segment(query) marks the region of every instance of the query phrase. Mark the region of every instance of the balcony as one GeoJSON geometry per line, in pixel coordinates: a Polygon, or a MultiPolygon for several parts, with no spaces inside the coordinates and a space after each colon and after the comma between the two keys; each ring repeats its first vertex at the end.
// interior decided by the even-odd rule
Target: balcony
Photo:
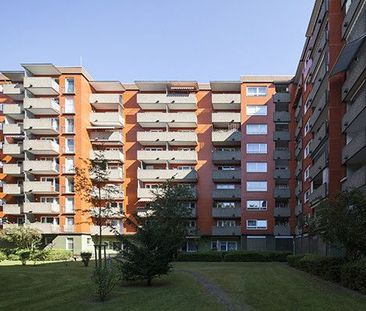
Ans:
{"type": "Polygon", "coordinates": [[[117,131],[109,130],[103,131],[97,130],[99,131],[92,131],[90,134],[90,140],[94,143],[98,143],[105,144],[103,143],[114,144],[123,144],[123,135],[121,131],[119,130],[115,130],[117,131]]]}
{"type": "Polygon", "coordinates": [[[139,169],[137,172],[137,178],[142,181],[146,182],[150,182],[165,181],[171,179],[178,181],[192,182],[197,181],[197,174],[196,170],[192,169],[188,170],[166,169],[139,169]]]}
{"type": "Polygon", "coordinates": [[[90,122],[93,126],[100,127],[115,127],[119,128],[124,126],[123,118],[121,112],[92,112],[90,116],[90,122]]]}
{"type": "Polygon", "coordinates": [[[13,103],[9,104],[7,103],[3,105],[3,113],[4,115],[16,120],[21,120],[24,118],[24,114],[23,105],[19,103],[13,103]]]}
{"type": "Polygon", "coordinates": [[[275,131],[273,136],[273,140],[276,141],[289,141],[290,139],[290,133],[287,131],[275,131]]]}
{"type": "Polygon", "coordinates": [[[240,226],[225,227],[221,227],[213,226],[212,229],[212,235],[219,236],[237,236],[241,235],[241,230],[240,226]]]}
{"type": "Polygon", "coordinates": [[[179,164],[197,164],[197,151],[168,150],[156,151],[142,150],[137,151],[137,159],[147,164],[160,164],[164,163],[179,164]]]}
{"type": "Polygon", "coordinates": [[[300,175],[300,174],[302,171],[302,161],[297,161],[297,165],[296,167],[295,174],[296,176],[300,175]]]}
{"type": "Polygon", "coordinates": [[[153,128],[160,128],[168,126],[172,128],[197,128],[197,115],[193,112],[168,113],[158,112],[147,112],[145,113],[137,113],[137,121],[142,127],[153,128]]]}
{"type": "Polygon", "coordinates": [[[295,195],[299,197],[301,195],[302,191],[302,182],[300,181],[295,188],[295,195]]]}
{"type": "Polygon", "coordinates": [[[239,110],[241,106],[241,94],[228,93],[224,94],[214,93],[212,95],[212,103],[214,110],[239,110]]]}
{"type": "MultiPolygon", "coordinates": [[[[358,19],[354,19],[355,15],[358,11],[357,9],[362,1],[360,0],[353,0],[350,5],[344,19],[342,27],[342,37],[344,38],[354,26],[354,22],[358,19]]],[[[347,2],[344,0],[342,2],[343,5],[347,2]]]]}
{"type": "Polygon", "coordinates": [[[322,112],[326,112],[327,101],[328,99],[327,92],[325,92],[320,99],[316,105],[312,114],[309,121],[310,129],[313,131],[314,128],[319,128],[320,125],[325,122],[326,118],[327,118],[327,114],[322,112]]]}
{"type": "Polygon", "coordinates": [[[24,143],[24,150],[36,155],[55,155],[59,154],[59,146],[55,141],[49,140],[25,140],[24,143]]]}
{"type": "Polygon", "coordinates": [[[23,173],[22,165],[18,164],[6,163],[4,164],[3,165],[3,173],[7,175],[17,176],[21,176],[23,173]]]}
{"type": "Polygon", "coordinates": [[[213,163],[218,164],[240,164],[241,162],[241,152],[239,151],[223,151],[215,150],[214,152],[213,150],[212,159],[213,163]]]}
{"type": "Polygon", "coordinates": [[[25,160],[23,163],[24,167],[24,171],[36,175],[49,175],[58,174],[59,172],[59,165],[54,161],[47,161],[41,160],[43,161],[37,160],[25,160]]]}
{"type": "Polygon", "coordinates": [[[195,93],[183,94],[176,95],[172,94],[160,93],[161,94],[155,93],[149,93],[151,94],[143,93],[137,93],[137,102],[140,107],[145,110],[159,110],[166,109],[167,107],[171,110],[195,110],[197,106],[195,93]]]}
{"type": "Polygon", "coordinates": [[[291,195],[290,190],[291,189],[285,189],[275,188],[274,192],[274,196],[275,198],[284,199],[289,199],[291,195]]]}
{"type": "Polygon", "coordinates": [[[23,125],[21,124],[11,123],[13,124],[8,123],[4,123],[3,126],[3,134],[6,135],[23,135],[24,133],[23,129],[23,125]]]}
{"type": "Polygon", "coordinates": [[[23,145],[21,144],[10,144],[4,143],[3,146],[3,154],[12,156],[13,157],[22,157],[24,156],[23,149],[23,145]]]}
{"type": "Polygon", "coordinates": [[[61,233],[60,225],[48,223],[34,222],[35,223],[29,223],[26,225],[30,228],[32,228],[40,231],[44,234],[48,234],[61,233]]]}
{"type": "MultiPolygon", "coordinates": [[[[123,186],[118,186],[114,184],[107,184],[107,185],[109,188],[115,190],[113,191],[106,191],[105,189],[101,189],[101,198],[107,200],[123,200],[124,198],[123,186]]],[[[99,193],[97,194],[97,189],[95,189],[95,194],[100,195],[99,194],[99,193]]]]}
{"type": "Polygon", "coordinates": [[[232,130],[228,131],[213,131],[212,134],[212,141],[213,145],[222,146],[240,146],[241,142],[241,132],[237,130],[232,130]]]}
{"type": "Polygon", "coordinates": [[[25,77],[24,80],[24,88],[25,88],[34,95],[37,96],[54,96],[59,94],[59,86],[58,84],[53,78],[49,77],[25,77]]]}
{"type": "Polygon", "coordinates": [[[158,146],[163,146],[167,143],[172,146],[192,146],[197,145],[197,134],[194,132],[137,132],[137,140],[141,145],[158,146]]]}
{"type": "Polygon", "coordinates": [[[237,189],[214,189],[212,193],[212,195],[213,199],[217,200],[224,199],[231,199],[240,200],[241,198],[241,192],[240,188],[235,188],[237,189]]]}
{"type": "Polygon", "coordinates": [[[279,224],[274,226],[274,235],[281,236],[286,236],[291,235],[291,231],[290,226],[289,224],[279,224]]]}
{"type": "Polygon", "coordinates": [[[302,149],[302,140],[299,140],[297,144],[296,143],[295,152],[295,158],[296,156],[297,158],[300,153],[302,149]]]}
{"type": "Polygon", "coordinates": [[[50,182],[46,181],[25,181],[24,184],[24,192],[28,193],[41,194],[58,194],[59,190],[59,188],[58,184],[54,184],[50,182]]]}
{"type": "Polygon", "coordinates": [[[6,95],[11,98],[19,101],[23,99],[24,95],[24,88],[22,84],[4,84],[2,85],[3,89],[3,94],[6,95]]]}
{"type": "Polygon", "coordinates": [[[360,131],[365,124],[366,112],[366,108],[365,104],[366,100],[366,87],[365,85],[360,93],[353,102],[352,105],[348,106],[349,109],[347,111],[344,115],[342,121],[342,130],[343,132],[350,128],[350,131],[360,131]]]}
{"type": "Polygon", "coordinates": [[[274,217],[290,217],[291,214],[290,209],[287,205],[287,207],[275,207],[274,210],[274,217]]]}
{"type": "Polygon", "coordinates": [[[289,112],[283,111],[275,111],[273,115],[273,118],[274,122],[286,122],[286,123],[290,122],[290,116],[289,112]]]}
{"type": "Polygon", "coordinates": [[[92,106],[96,109],[111,110],[115,110],[123,104],[123,99],[121,94],[91,94],[89,97],[89,101],[92,106]]]}
{"type": "Polygon", "coordinates": [[[116,161],[123,162],[124,160],[124,156],[121,150],[92,150],[90,154],[90,157],[92,160],[96,158],[97,154],[99,154],[103,155],[104,159],[108,161],[116,161]]]}
{"type": "Polygon", "coordinates": [[[312,179],[314,178],[327,167],[328,157],[327,152],[324,151],[315,161],[314,159],[314,163],[310,168],[310,179],[312,179]]]}
{"type": "Polygon", "coordinates": [[[315,151],[320,147],[322,142],[327,138],[327,125],[324,123],[320,128],[317,133],[315,133],[314,137],[311,142],[310,145],[310,154],[311,152],[314,156],[315,151]]]}
{"type": "Polygon", "coordinates": [[[138,188],[137,191],[137,197],[143,201],[152,201],[155,197],[155,193],[153,192],[157,190],[156,189],[142,188],[138,188]]]}
{"type": "Polygon", "coordinates": [[[28,110],[30,112],[35,115],[58,115],[60,112],[60,108],[58,100],[54,98],[32,98],[26,97],[24,100],[24,109],[28,110]]]}
{"type": "Polygon", "coordinates": [[[290,103],[290,94],[286,92],[280,92],[273,95],[273,102],[276,103],[290,103]]]}
{"type": "Polygon", "coordinates": [[[233,123],[241,123],[241,119],[240,114],[239,112],[214,112],[216,113],[212,113],[212,123],[214,126],[221,127],[227,127],[228,124],[233,123]]]}
{"type": "Polygon", "coordinates": [[[217,218],[237,218],[241,217],[241,209],[239,208],[213,208],[212,211],[212,217],[217,218]]]}
{"type": "Polygon", "coordinates": [[[286,168],[280,169],[276,168],[274,171],[274,179],[289,179],[290,177],[290,172],[289,168],[285,169],[286,168]]]}
{"type": "Polygon", "coordinates": [[[4,204],[3,207],[3,213],[7,215],[20,215],[22,212],[22,206],[19,204],[4,204]]]}
{"type": "Polygon", "coordinates": [[[24,130],[26,130],[35,135],[55,135],[59,134],[59,128],[58,119],[44,118],[40,118],[42,119],[24,119],[24,130]]]}
{"type": "Polygon", "coordinates": [[[3,193],[7,195],[15,195],[13,196],[19,195],[23,195],[23,187],[21,185],[17,184],[3,184],[3,193]]]}
{"type": "Polygon", "coordinates": [[[327,71],[327,63],[326,58],[322,60],[322,62],[319,68],[318,68],[316,77],[313,80],[313,84],[312,88],[308,97],[308,100],[312,102],[316,102],[316,97],[318,97],[318,94],[322,94],[326,91],[327,87],[327,81],[326,77],[327,71]]]}
{"type": "MultiPolygon", "coordinates": [[[[115,227],[106,226],[102,226],[102,235],[109,236],[114,236],[117,234],[123,234],[123,226],[121,225],[119,225],[115,227]]],[[[98,230],[100,230],[99,226],[94,225],[92,226],[91,227],[91,235],[99,235],[100,231],[98,230]]]]}
{"type": "Polygon", "coordinates": [[[214,182],[240,182],[241,178],[241,171],[239,170],[215,170],[214,172],[213,170],[212,177],[214,182]]]}
{"type": "Polygon", "coordinates": [[[342,87],[342,100],[345,101],[349,100],[360,86],[364,79],[363,79],[366,61],[366,48],[364,44],[363,44],[357,54],[354,58],[347,71],[346,75],[346,79],[342,87]]]}
{"type": "Polygon", "coordinates": [[[302,204],[297,204],[295,207],[295,216],[297,216],[301,214],[302,212],[302,204]]]}
{"type": "Polygon", "coordinates": [[[364,152],[366,148],[366,133],[365,131],[361,131],[346,145],[344,147],[342,153],[342,163],[351,163],[355,164],[363,162],[365,160],[365,156],[364,152]]]}
{"type": "Polygon", "coordinates": [[[322,185],[315,189],[313,191],[310,195],[309,198],[310,203],[313,204],[314,204],[323,199],[327,196],[327,183],[323,183],[322,185]]]}
{"type": "Polygon", "coordinates": [[[25,202],[24,205],[24,213],[41,214],[59,214],[60,212],[60,205],[56,203],[36,202],[25,202]]]}
{"type": "Polygon", "coordinates": [[[297,138],[301,132],[302,126],[302,119],[300,119],[298,123],[297,121],[297,124],[295,132],[295,138],[297,138]]]}
{"type": "Polygon", "coordinates": [[[353,188],[361,188],[362,191],[366,190],[364,189],[366,184],[366,166],[364,166],[352,173],[348,173],[347,179],[342,185],[342,191],[349,190],[353,188]]]}
{"type": "Polygon", "coordinates": [[[290,159],[290,153],[288,149],[280,150],[282,149],[276,149],[274,150],[274,154],[273,158],[275,159],[288,160],[290,159]]]}

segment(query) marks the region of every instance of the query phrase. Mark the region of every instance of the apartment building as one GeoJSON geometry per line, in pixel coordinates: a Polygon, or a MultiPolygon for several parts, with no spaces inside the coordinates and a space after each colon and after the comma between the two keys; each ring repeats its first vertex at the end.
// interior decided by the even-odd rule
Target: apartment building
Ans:
{"type": "Polygon", "coordinates": [[[296,236],[296,248],[301,252],[312,251],[326,253],[333,251],[316,238],[309,238],[303,225],[307,215],[316,213],[316,206],[324,199],[332,196],[340,191],[355,188],[365,189],[366,180],[365,167],[366,161],[365,136],[366,124],[363,119],[365,106],[366,47],[365,43],[366,33],[366,1],[334,1],[316,0],[306,35],[306,40],[300,62],[290,90],[291,95],[292,135],[295,139],[293,165],[296,178],[293,190],[295,194],[296,236]]]}
{"type": "MultiPolygon", "coordinates": [[[[97,152],[103,152],[111,172],[108,182],[120,188],[113,201],[114,208],[126,214],[145,213],[154,197],[153,191],[164,181],[169,180],[190,186],[194,196],[185,203],[193,209],[187,223],[189,231],[183,250],[293,250],[307,252],[332,253],[332,249],[316,238],[308,237],[304,223],[308,215],[315,214],[318,203],[340,191],[355,188],[366,190],[366,94],[366,2],[359,0],[316,0],[306,33],[304,47],[295,76],[243,76],[237,81],[212,81],[208,83],[193,81],[136,81],[132,83],[113,81],[96,81],[81,67],[61,67],[50,64],[23,64],[23,71],[2,72],[0,76],[1,128],[1,201],[0,216],[2,228],[24,225],[40,229],[44,235],[44,242],[79,252],[93,247],[93,239],[97,232],[94,219],[82,210],[89,208],[73,190],[74,165],[80,165],[80,159],[93,158],[97,152]]],[[[122,234],[133,234],[133,229],[116,217],[104,229],[109,250],[118,249],[119,245],[109,225],[122,234]]]]}

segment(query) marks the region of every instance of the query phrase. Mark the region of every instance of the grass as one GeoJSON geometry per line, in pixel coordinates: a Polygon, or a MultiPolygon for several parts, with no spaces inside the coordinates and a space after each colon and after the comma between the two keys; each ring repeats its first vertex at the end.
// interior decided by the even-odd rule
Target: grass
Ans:
{"type": "Polygon", "coordinates": [[[225,291],[233,301],[238,304],[243,303],[252,306],[253,310],[265,311],[308,310],[336,311],[359,310],[366,310],[366,297],[360,295],[291,268],[284,264],[272,263],[175,263],[175,269],[171,274],[156,281],[150,289],[142,284],[122,284],[116,288],[108,301],[102,304],[97,302],[93,297],[93,291],[91,287],[90,277],[93,267],[85,268],[80,262],[58,263],[51,263],[33,266],[6,265],[10,262],[2,262],[0,266],[0,310],[25,310],[29,311],[56,310],[126,310],[130,311],[159,310],[226,310],[212,295],[205,291],[193,276],[180,270],[190,270],[201,274],[225,291]]]}

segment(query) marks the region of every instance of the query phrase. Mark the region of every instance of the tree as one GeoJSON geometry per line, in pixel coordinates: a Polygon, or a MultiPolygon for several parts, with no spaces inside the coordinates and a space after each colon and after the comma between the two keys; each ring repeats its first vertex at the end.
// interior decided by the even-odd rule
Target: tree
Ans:
{"type": "Polygon", "coordinates": [[[355,189],[348,192],[341,192],[333,198],[325,200],[316,208],[316,212],[314,216],[310,217],[307,224],[309,229],[309,234],[317,234],[322,237],[324,241],[334,244],[340,245],[344,247],[347,257],[352,260],[355,260],[366,254],[366,195],[355,189]]]}
{"type": "Polygon", "coordinates": [[[124,247],[120,254],[121,268],[123,278],[128,281],[139,280],[145,280],[150,287],[153,278],[166,274],[171,270],[171,262],[184,241],[187,234],[187,219],[191,214],[191,209],[183,202],[192,198],[192,192],[189,187],[172,183],[172,180],[162,184],[160,189],[154,191],[155,196],[155,200],[149,204],[148,209],[143,217],[136,214],[131,218],[126,219],[136,230],[135,235],[129,237],[121,236],[124,247]]]}
{"type": "Polygon", "coordinates": [[[8,248],[11,248],[15,250],[21,260],[23,265],[25,265],[27,261],[37,254],[39,252],[39,248],[42,236],[40,231],[32,228],[24,227],[15,227],[13,228],[8,228],[0,231],[0,240],[8,244],[8,248]]]}
{"type": "Polygon", "coordinates": [[[111,226],[110,219],[121,216],[121,212],[110,206],[115,201],[114,197],[120,192],[116,185],[108,183],[110,172],[108,169],[108,163],[102,152],[97,152],[94,159],[80,159],[80,166],[75,167],[75,177],[74,181],[75,185],[75,190],[80,196],[83,201],[87,203],[87,208],[82,212],[87,213],[96,220],[96,223],[99,228],[98,241],[98,258],[95,259],[101,263],[103,234],[102,235],[103,226],[111,226]]]}

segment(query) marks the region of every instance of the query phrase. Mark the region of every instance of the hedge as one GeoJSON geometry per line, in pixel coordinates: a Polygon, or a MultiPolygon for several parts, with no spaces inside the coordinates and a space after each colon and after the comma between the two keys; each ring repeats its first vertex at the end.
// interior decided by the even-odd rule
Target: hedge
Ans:
{"type": "Polygon", "coordinates": [[[346,263],[346,259],[342,257],[326,257],[315,255],[307,254],[309,255],[293,256],[287,256],[289,265],[296,268],[330,281],[336,282],[340,282],[341,276],[341,269],[342,265],[346,263]]]}
{"type": "Polygon", "coordinates": [[[6,260],[7,258],[6,254],[0,251],[0,262],[6,260]]]}
{"type": "Polygon", "coordinates": [[[72,252],[67,250],[61,249],[51,249],[47,251],[46,251],[44,259],[46,261],[56,261],[67,260],[71,258],[72,256],[72,252]]]}
{"type": "Polygon", "coordinates": [[[274,261],[285,262],[289,253],[287,252],[261,252],[241,251],[219,252],[212,251],[210,252],[184,253],[179,253],[175,261],[189,261],[212,262],[218,262],[222,261],[229,262],[267,262],[274,261]]]}
{"type": "Polygon", "coordinates": [[[361,260],[363,261],[359,261],[345,264],[341,267],[341,273],[340,277],[342,285],[349,288],[360,291],[361,293],[366,294],[366,260],[361,260]]]}

